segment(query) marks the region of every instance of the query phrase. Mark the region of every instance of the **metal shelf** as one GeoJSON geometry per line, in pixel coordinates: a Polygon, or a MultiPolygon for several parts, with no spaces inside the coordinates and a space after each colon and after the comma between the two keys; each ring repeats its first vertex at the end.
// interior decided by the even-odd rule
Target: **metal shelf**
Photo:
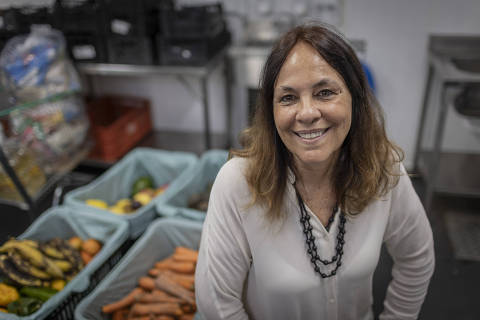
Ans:
{"type": "MultiPolygon", "coordinates": [[[[208,93],[208,78],[215,68],[223,63],[225,71],[225,78],[228,79],[229,75],[227,57],[228,46],[218,53],[203,66],[183,66],[161,65],[141,65],[119,64],[97,63],[78,63],[76,66],[78,71],[85,76],[132,76],[136,77],[153,76],[176,76],[179,81],[195,96],[200,96],[203,106],[204,136],[204,150],[210,149],[212,145],[212,139],[210,131],[210,126],[209,113],[210,105],[208,93]],[[201,91],[200,95],[194,89],[187,80],[187,77],[195,77],[199,79],[201,86],[201,91]]],[[[227,124],[230,116],[230,107],[228,81],[227,79],[225,86],[227,101],[227,124]]],[[[90,92],[93,92],[93,84],[89,80],[90,92]]]]}
{"type": "Polygon", "coordinates": [[[167,65],[144,65],[122,64],[96,63],[77,63],[76,66],[79,72],[86,75],[117,76],[138,76],[161,75],[187,76],[204,77],[208,76],[211,72],[223,59],[225,55],[225,49],[216,55],[206,64],[202,66],[185,66],[177,65],[179,66],[167,65]]]}
{"type": "MultiPolygon", "coordinates": [[[[4,204],[17,207],[23,210],[28,210],[30,215],[33,213],[29,211],[34,211],[37,205],[53,188],[66,174],[70,172],[87,157],[92,147],[92,142],[87,142],[78,149],[78,150],[63,161],[58,163],[55,173],[47,177],[47,181],[39,191],[34,195],[28,195],[29,200],[25,199],[22,201],[18,201],[0,198],[0,204],[4,204]]],[[[21,188],[25,189],[22,184],[21,188]]],[[[6,164],[2,162],[2,166],[6,164]]]]}

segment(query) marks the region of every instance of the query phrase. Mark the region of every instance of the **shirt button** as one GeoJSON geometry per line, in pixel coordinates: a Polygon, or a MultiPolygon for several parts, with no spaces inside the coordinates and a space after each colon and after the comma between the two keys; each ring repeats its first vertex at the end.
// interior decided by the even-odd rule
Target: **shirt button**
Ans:
{"type": "Polygon", "coordinates": [[[335,301],[336,300],[332,298],[328,300],[330,301],[329,302],[333,304],[335,301]]]}

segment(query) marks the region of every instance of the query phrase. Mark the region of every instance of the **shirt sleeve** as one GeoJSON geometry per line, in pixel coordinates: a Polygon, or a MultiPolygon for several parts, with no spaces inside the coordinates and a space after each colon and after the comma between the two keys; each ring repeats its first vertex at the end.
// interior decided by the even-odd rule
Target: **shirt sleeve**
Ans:
{"type": "Polygon", "coordinates": [[[403,166],[401,166],[401,176],[398,183],[392,190],[391,209],[384,240],[388,251],[393,259],[392,279],[388,287],[384,304],[384,310],[380,316],[379,320],[396,319],[417,319],[423,302],[425,298],[430,280],[433,273],[435,264],[433,238],[431,228],[423,207],[403,166]]]}
{"type": "Polygon", "coordinates": [[[241,215],[245,205],[241,199],[249,199],[245,180],[235,164],[239,159],[232,159],[222,168],[218,174],[211,191],[208,210],[203,228],[195,279],[197,308],[204,319],[212,320],[221,319],[248,319],[242,299],[244,284],[250,267],[251,253],[243,227],[241,215]]]}

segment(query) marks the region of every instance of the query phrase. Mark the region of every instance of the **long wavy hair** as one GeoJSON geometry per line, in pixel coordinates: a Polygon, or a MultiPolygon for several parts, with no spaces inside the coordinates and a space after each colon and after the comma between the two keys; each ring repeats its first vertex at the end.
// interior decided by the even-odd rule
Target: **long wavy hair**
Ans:
{"type": "Polygon", "coordinates": [[[243,149],[232,150],[231,155],[249,159],[246,174],[246,179],[253,197],[251,204],[259,204],[266,207],[266,215],[269,220],[275,220],[284,216],[282,208],[287,182],[288,167],[293,168],[293,157],[281,140],[274,123],[273,108],[274,86],[281,68],[289,53],[296,43],[303,41],[315,48],[325,61],[339,73],[345,82],[352,97],[352,116],[351,127],[340,149],[339,156],[333,170],[333,183],[337,203],[344,212],[351,215],[359,214],[371,201],[384,195],[399,181],[398,163],[403,160],[403,151],[388,139],[385,130],[383,113],[368,85],[362,66],[353,50],[342,35],[329,26],[315,24],[297,26],[281,37],[274,46],[265,63],[260,81],[259,92],[255,112],[251,126],[242,132],[240,139],[243,149]]]}

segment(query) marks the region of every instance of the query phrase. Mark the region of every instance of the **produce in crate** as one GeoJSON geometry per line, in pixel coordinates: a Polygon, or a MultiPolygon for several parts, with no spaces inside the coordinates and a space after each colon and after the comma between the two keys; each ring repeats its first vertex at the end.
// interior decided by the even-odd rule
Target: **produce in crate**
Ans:
{"type": "Polygon", "coordinates": [[[77,275],[88,262],[83,257],[84,252],[89,255],[90,260],[101,248],[101,243],[94,239],[83,240],[77,237],[73,237],[68,240],[54,238],[44,242],[28,239],[10,239],[0,247],[0,273],[3,277],[3,283],[0,283],[0,307],[6,307],[5,312],[13,313],[23,316],[31,314],[40,308],[42,304],[64,288],[67,282],[77,275]]]}
{"type": "Polygon", "coordinates": [[[103,313],[113,315],[112,319],[131,319],[145,317],[145,319],[180,319],[184,320],[193,319],[196,308],[194,289],[194,278],[195,268],[198,257],[198,252],[189,248],[181,247],[177,247],[172,255],[154,264],[153,268],[149,270],[148,275],[140,277],[138,281],[138,287],[134,288],[131,292],[121,299],[102,307],[103,313]]]}
{"type": "Polygon", "coordinates": [[[165,184],[155,189],[152,178],[148,176],[142,176],[135,180],[131,187],[131,198],[124,198],[117,200],[111,207],[106,201],[99,199],[89,199],[85,200],[85,204],[102,209],[105,209],[120,215],[132,213],[141,207],[146,205],[156,197],[164,192],[169,184],[165,184]]]}

